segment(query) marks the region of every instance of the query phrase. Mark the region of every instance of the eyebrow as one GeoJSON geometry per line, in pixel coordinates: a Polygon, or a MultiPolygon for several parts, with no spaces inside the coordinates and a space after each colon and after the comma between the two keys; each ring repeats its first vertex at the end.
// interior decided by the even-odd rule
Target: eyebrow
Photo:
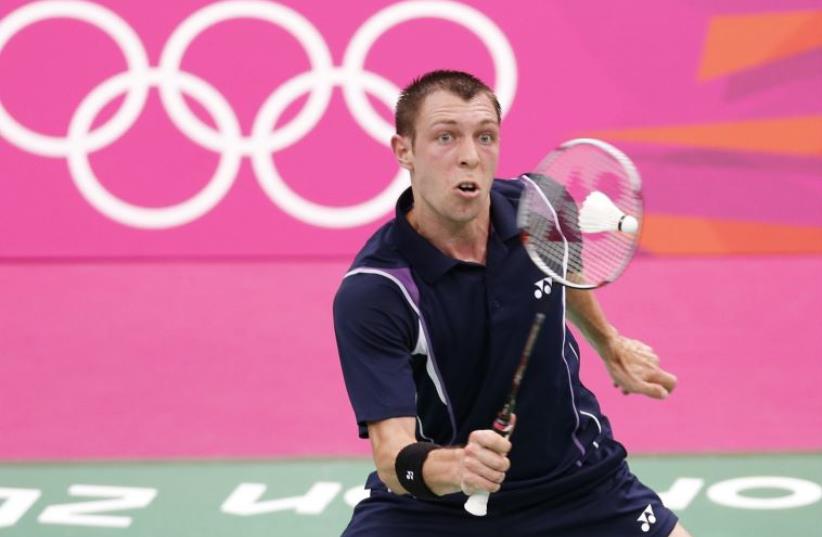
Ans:
{"type": "MultiPolygon", "coordinates": [[[[458,125],[458,122],[455,120],[437,120],[429,126],[434,127],[438,125],[458,125]]],[[[499,125],[498,121],[490,119],[485,119],[480,122],[481,127],[482,126],[489,124],[495,125],[499,125]]]]}

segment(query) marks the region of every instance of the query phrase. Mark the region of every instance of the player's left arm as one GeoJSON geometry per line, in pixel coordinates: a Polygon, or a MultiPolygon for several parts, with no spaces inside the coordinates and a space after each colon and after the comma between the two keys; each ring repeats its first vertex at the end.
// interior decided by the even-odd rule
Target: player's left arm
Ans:
{"type": "Polygon", "coordinates": [[[579,290],[568,287],[566,291],[566,301],[568,316],[602,358],[615,385],[625,393],[639,393],[658,399],[665,399],[676,386],[677,380],[675,376],[660,367],[659,358],[651,347],[640,341],[622,336],[607,319],[593,292],[588,290],[579,290]]]}

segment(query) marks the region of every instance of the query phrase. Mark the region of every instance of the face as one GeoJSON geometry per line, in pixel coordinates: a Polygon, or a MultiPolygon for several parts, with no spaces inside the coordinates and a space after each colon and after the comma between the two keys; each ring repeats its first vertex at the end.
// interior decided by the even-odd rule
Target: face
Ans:
{"type": "Polygon", "coordinates": [[[481,93],[468,101],[443,89],[426,96],[415,122],[415,138],[393,136],[392,146],[399,163],[410,171],[412,187],[415,201],[414,211],[416,219],[436,219],[441,225],[452,226],[468,223],[479,217],[488,218],[490,203],[490,189],[496,170],[499,153],[499,123],[494,105],[486,94],[481,93]]]}

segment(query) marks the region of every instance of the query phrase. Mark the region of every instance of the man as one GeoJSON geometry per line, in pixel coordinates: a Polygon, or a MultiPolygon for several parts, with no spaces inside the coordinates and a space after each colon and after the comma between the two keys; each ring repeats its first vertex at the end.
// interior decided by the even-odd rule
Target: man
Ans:
{"type": "Polygon", "coordinates": [[[634,535],[688,537],[674,514],[664,507],[655,493],[638,482],[627,468],[624,448],[615,441],[594,397],[579,381],[579,348],[565,324],[566,314],[598,351],[617,386],[625,392],[665,399],[677,380],[659,367],[657,356],[645,344],[623,337],[608,323],[591,293],[554,286],[530,261],[519,240],[515,217],[521,182],[493,180],[499,155],[500,107],[491,89],[474,77],[462,72],[436,71],[420,77],[405,89],[395,109],[397,133],[390,142],[398,163],[410,172],[411,188],[398,199],[396,218],[377,231],[360,251],[334,299],[334,322],[343,373],[362,437],[370,438],[376,470],[366,481],[371,495],[357,506],[344,536],[406,537],[425,535],[607,537],[634,535]],[[537,305],[548,313],[519,392],[516,428],[509,440],[489,429],[504,401],[537,305]],[[487,517],[474,517],[462,509],[467,496],[478,491],[491,492],[487,517]]]}

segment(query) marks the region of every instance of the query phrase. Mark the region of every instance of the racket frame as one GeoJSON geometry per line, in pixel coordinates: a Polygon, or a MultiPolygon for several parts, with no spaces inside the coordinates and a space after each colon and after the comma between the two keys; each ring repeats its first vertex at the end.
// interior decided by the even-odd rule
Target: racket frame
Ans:
{"type": "MultiPolygon", "coordinates": [[[[558,221],[558,216],[555,210],[536,181],[525,174],[520,178],[531,184],[524,188],[534,188],[543,201],[550,209],[554,217],[555,228],[562,235],[564,247],[563,262],[563,269],[566,274],[559,275],[548,266],[536,250],[529,245],[530,235],[527,231],[527,212],[524,208],[524,204],[520,203],[517,215],[517,224],[523,235],[523,243],[527,253],[537,267],[557,282],[570,288],[587,290],[599,288],[613,281],[622,274],[636,252],[638,247],[642,224],[642,220],[638,218],[640,227],[635,234],[630,255],[626,255],[624,260],[617,267],[612,278],[596,283],[579,283],[568,279],[567,275],[568,257],[569,251],[567,241],[558,221]]],[[[627,155],[615,147],[601,140],[593,138],[576,138],[564,142],[546,156],[537,167],[537,172],[561,184],[561,182],[547,174],[543,174],[540,170],[549,166],[567,150],[578,145],[590,145],[599,149],[615,160],[624,170],[631,191],[637,199],[641,208],[643,204],[642,191],[642,180],[636,167],[627,155]]]]}

